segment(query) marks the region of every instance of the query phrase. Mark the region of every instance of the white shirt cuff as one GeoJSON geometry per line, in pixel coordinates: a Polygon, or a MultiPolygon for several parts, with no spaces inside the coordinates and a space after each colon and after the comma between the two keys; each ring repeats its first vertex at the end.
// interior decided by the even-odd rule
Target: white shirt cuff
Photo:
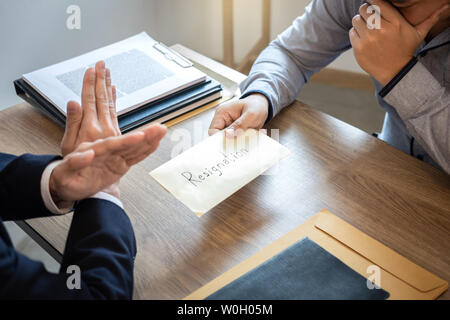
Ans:
{"type": "Polygon", "coordinates": [[[41,195],[44,203],[47,209],[54,214],[60,215],[65,214],[71,212],[75,203],[73,202],[69,208],[59,208],[54,202],[51,195],[50,190],[50,178],[53,171],[55,167],[59,165],[63,161],[62,160],[58,161],[55,161],[49,164],[44,171],[41,178],[41,195]]]}
{"type": "MultiPolygon", "coordinates": [[[[48,210],[54,214],[60,215],[68,213],[72,211],[75,204],[75,202],[72,203],[70,207],[64,208],[59,208],[54,202],[51,195],[50,190],[50,178],[54,168],[58,166],[62,161],[63,160],[56,161],[49,164],[44,171],[41,178],[41,196],[43,200],[44,204],[48,210]]],[[[122,209],[124,209],[122,202],[117,198],[107,193],[103,192],[100,192],[89,198],[104,200],[114,203],[122,209]]]]}
{"type": "Polygon", "coordinates": [[[118,198],[108,193],[102,192],[100,192],[89,198],[104,200],[114,203],[122,209],[124,209],[123,204],[118,198]]]}

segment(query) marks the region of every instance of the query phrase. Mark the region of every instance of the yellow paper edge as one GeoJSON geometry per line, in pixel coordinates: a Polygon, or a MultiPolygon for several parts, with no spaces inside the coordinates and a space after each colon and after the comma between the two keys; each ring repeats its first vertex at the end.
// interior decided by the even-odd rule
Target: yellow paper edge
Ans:
{"type": "Polygon", "coordinates": [[[219,105],[222,103],[227,101],[233,98],[235,96],[232,94],[225,94],[223,97],[217,100],[203,106],[185,114],[180,116],[165,123],[163,124],[167,127],[171,127],[176,125],[184,121],[192,118],[219,105]]]}

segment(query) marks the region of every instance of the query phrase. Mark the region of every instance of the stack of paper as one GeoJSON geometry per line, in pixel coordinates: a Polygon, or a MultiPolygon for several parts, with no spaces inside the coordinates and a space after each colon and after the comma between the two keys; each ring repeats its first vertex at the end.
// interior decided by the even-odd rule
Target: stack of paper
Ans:
{"type": "Polygon", "coordinates": [[[84,74],[87,69],[94,66],[97,61],[104,60],[106,65],[111,71],[112,80],[117,89],[117,111],[119,118],[119,123],[123,131],[128,131],[139,125],[155,121],[165,122],[221,98],[221,85],[194,67],[191,62],[162,44],[154,40],[144,32],[133,37],[83,55],[24,75],[22,79],[15,81],[17,94],[34,105],[43,109],[59,122],[64,123],[65,119],[67,102],[71,100],[80,101],[84,74]]]}

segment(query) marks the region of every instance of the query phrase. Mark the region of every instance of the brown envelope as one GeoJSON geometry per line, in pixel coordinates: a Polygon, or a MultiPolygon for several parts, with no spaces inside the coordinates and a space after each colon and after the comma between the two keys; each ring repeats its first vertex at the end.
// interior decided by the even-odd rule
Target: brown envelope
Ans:
{"type": "Polygon", "coordinates": [[[438,298],[448,287],[448,283],[390,249],[334,215],[327,210],[323,210],[303,224],[268,246],[261,251],[185,298],[187,300],[195,300],[204,299],[225,286],[294,244],[303,238],[308,237],[357,272],[366,278],[371,275],[367,273],[369,267],[374,265],[380,267],[380,287],[390,293],[389,299],[395,300],[404,299],[418,299],[429,300],[438,298]]]}

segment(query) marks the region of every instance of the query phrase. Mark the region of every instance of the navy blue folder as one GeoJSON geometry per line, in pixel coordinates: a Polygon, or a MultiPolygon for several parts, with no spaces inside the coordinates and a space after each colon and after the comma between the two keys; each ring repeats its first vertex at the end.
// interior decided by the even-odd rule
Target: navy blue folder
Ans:
{"type": "MultiPolygon", "coordinates": [[[[122,132],[125,133],[145,124],[151,122],[155,121],[171,113],[186,107],[191,104],[195,103],[215,94],[221,92],[222,88],[221,84],[208,77],[206,81],[183,90],[175,94],[170,95],[158,101],[149,103],[137,109],[131,111],[123,115],[119,116],[119,125],[122,132]]],[[[35,107],[41,110],[49,117],[62,126],[65,126],[66,117],[36,90],[22,79],[17,79],[14,83],[16,94],[35,107]]]]}
{"type": "Polygon", "coordinates": [[[222,90],[221,84],[214,80],[208,78],[207,82],[193,88],[190,88],[180,93],[163,100],[148,104],[142,108],[136,109],[124,115],[119,117],[119,126],[125,130],[131,130],[131,129],[149,122],[156,121],[160,118],[177,111],[217,93],[222,90]]]}
{"type": "Polygon", "coordinates": [[[365,278],[308,238],[304,238],[295,244],[251,271],[232,282],[208,297],[207,300],[383,300],[389,298],[389,293],[382,289],[369,289],[365,278]]]}

